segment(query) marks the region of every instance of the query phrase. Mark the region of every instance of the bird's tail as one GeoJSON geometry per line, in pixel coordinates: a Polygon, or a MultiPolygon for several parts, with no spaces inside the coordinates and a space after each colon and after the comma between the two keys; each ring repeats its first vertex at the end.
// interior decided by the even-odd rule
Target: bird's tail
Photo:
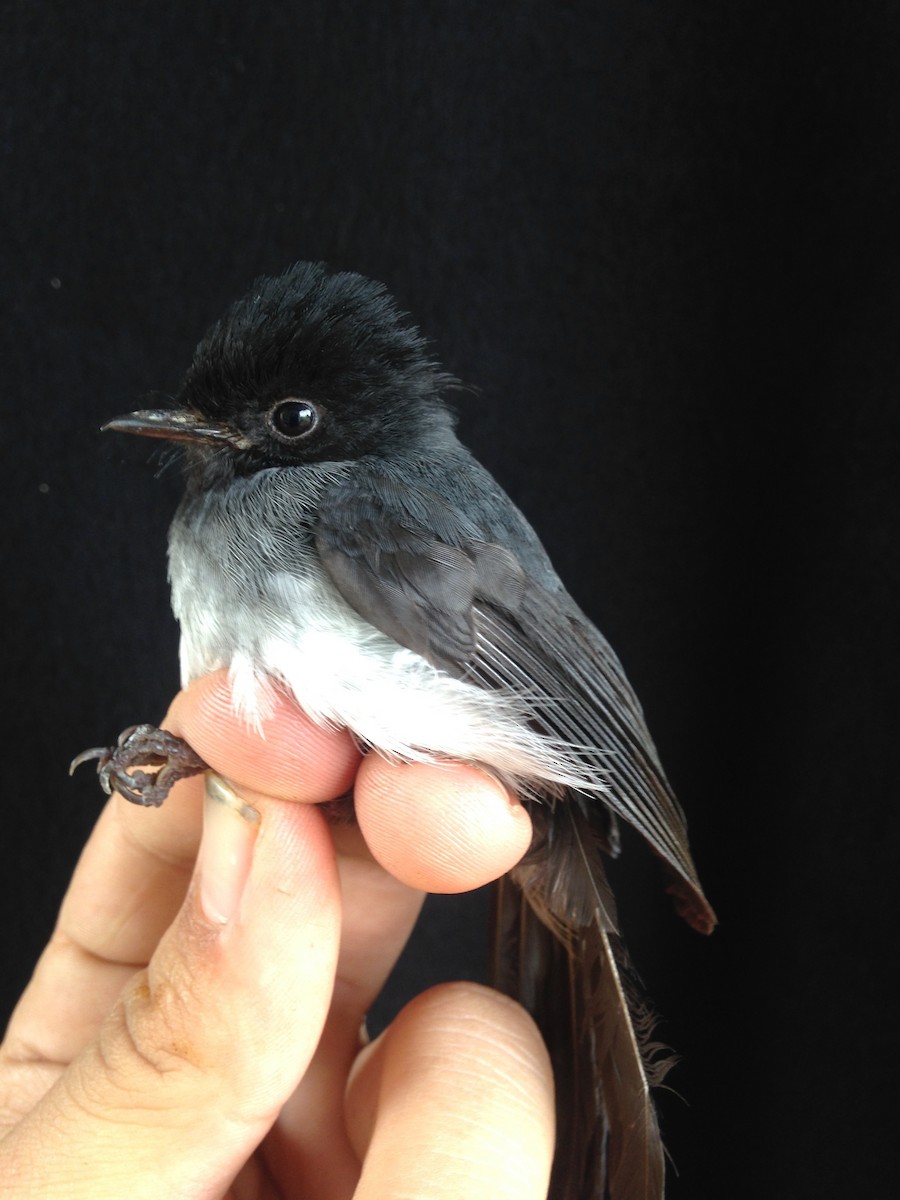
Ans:
{"type": "Polygon", "coordinates": [[[604,807],[571,794],[554,811],[548,806],[533,805],[535,836],[528,855],[498,886],[495,907],[494,984],[521,1002],[534,1017],[548,1046],[556,1080],[557,1140],[550,1191],[550,1200],[660,1200],[664,1193],[664,1153],[650,1091],[674,1061],[658,1043],[651,1042],[652,1015],[641,998],[618,932],[615,905],[602,862],[616,835],[604,807]]]}

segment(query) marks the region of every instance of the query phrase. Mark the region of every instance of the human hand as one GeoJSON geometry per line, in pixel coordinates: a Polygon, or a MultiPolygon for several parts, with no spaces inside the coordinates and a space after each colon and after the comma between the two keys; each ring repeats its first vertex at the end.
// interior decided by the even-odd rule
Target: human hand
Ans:
{"type": "Polygon", "coordinates": [[[481,885],[515,863],[531,839],[527,814],[493,781],[471,767],[391,764],[373,754],[362,759],[347,733],[318,730],[285,700],[265,725],[264,741],[232,715],[226,678],[221,672],[194,685],[175,699],[165,727],[185,737],[232,789],[212,782],[230,803],[205,798],[202,777],[184,781],[161,810],[139,810],[115,795],[108,802],[78,864],[53,936],[12,1018],[0,1055],[0,1172],[4,1197],[55,1200],[251,1198],[494,1197],[545,1197],[553,1144],[553,1085],[544,1045],[528,1015],[510,1000],[475,984],[447,984],[415,998],[377,1041],[360,1050],[360,1024],[415,922],[424,890],[455,891],[481,885]],[[340,796],[354,783],[358,825],[329,826],[314,802],[340,796]]]}

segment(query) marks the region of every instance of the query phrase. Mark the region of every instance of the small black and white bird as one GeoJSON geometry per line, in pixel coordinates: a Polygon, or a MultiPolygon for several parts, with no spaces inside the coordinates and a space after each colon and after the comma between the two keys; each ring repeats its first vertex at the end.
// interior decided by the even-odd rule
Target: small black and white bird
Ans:
{"type": "MultiPolygon", "coordinates": [[[[557,1078],[559,1136],[551,1193],[555,1200],[652,1200],[664,1193],[664,1160],[649,1088],[663,1070],[619,935],[616,908],[604,869],[604,856],[618,853],[617,819],[638,829],[656,853],[679,912],[697,929],[709,933],[715,922],[690,855],[683,813],[669,788],[637,700],[611,648],[566,592],[533,530],[488,472],[459,443],[443,396],[455,383],[430,357],[423,337],[378,282],[302,262],[278,277],[260,279],[201,340],[173,409],[136,412],[108,423],[109,429],[175,440],[184,445],[186,492],[170,531],[169,568],[184,683],[221,667],[230,670],[237,706],[250,722],[264,719],[276,685],[287,689],[312,720],[349,728],[364,745],[405,760],[459,759],[484,766],[521,795],[536,826],[531,850],[498,886],[496,910],[496,984],[518,998],[535,1016],[550,1049],[557,1078]]],[[[152,802],[132,779],[129,798],[152,802]]]]}

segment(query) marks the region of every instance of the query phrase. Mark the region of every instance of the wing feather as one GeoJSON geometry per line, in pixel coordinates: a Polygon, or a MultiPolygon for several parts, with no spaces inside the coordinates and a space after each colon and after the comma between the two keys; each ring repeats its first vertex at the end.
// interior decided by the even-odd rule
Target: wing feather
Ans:
{"type": "Polygon", "coordinates": [[[542,803],[530,803],[535,832],[530,851],[497,887],[495,985],[515,995],[535,1017],[549,1048],[557,1086],[558,1138],[550,1193],[558,1200],[661,1200],[664,1189],[664,1155],[650,1092],[668,1065],[650,1036],[652,1020],[631,977],[602,856],[617,853],[617,815],[637,828],[664,862],[679,911],[696,927],[708,932],[716,920],[701,890],[688,846],[684,816],[666,780],[638,702],[613,651],[561,587],[527,524],[515,533],[515,509],[479,526],[460,510],[457,480],[443,494],[396,478],[359,472],[335,485],[320,508],[316,537],[320,558],[342,596],[372,625],[437,666],[484,687],[514,694],[526,705],[531,725],[555,744],[565,743],[586,792],[547,790],[542,803]]]}
{"type": "Polygon", "coordinates": [[[716,919],[701,889],[689,848],[684,815],[665,777],[637,701],[614,654],[594,629],[589,641],[558,601],[534,587],[529,588],[517,615],[476,603],[477,648],[469,671],[485,684],[520,689],[532,683],[531,717],[546,733],[571,743],[587,771],[608,785],[602,799],[623,819],[641,832],[659,856],[672,866],[686,886],[673,888],[682,915],[699,930],[709,932],[716,919]],[[528,636],[524,636],[520,622],[526,623],[528,636]]]}
{"type": "Polygon", "coordinates": [[[684,816],[666,779],[639,704],[612,649],[560,586],[552,589],[529,575],[510,547],[496,542],[455,504],[428,486],[409,484],[395,474],[373,468],[336,481],[320,505],[315,537],[322,563],[343,597],[372,625],[438,667],[491,688],[508,690],[525,699],[534,726],[552,738],[568,744],[590,787],[607,785],[601,798],[616,814],[636,828],[671,869],[679,911],[696,927],[708,932],[716,920],[704,897],[690,853],[684,816]]]}

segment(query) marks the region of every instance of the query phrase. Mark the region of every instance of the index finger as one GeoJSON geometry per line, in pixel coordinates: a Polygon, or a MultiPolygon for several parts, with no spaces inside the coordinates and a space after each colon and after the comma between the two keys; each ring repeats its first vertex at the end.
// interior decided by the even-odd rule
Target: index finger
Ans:
{"type": "MultiPolygon", "coordinates": [[[[111,963],[145,964],[182,902],[200,841],[203,791],[202,781],[196,778],[179,783],[161,809],[147,811],[113,796],[83,854],[60,913],[59,930],[89,953],[111,963]]],[[[259,735],[234,714],[227,674],[223,671],[198,680],[175,698],[164,723],[172,732],[185,738],[215,771],[231,781],[246,798],[253,791],[275,798],[312,802],[332,799],[350,788],[360,756],[347,731],[328,731],[313,724],[297,707],[281,696],[259,735]]]]}
{"type": "Polygon", "coordinates": [[[244,797],[254,792],[278,799],[315,803],[337,798],[351,788],[361,755],[348,729],[327,729],[311,721],[277,685],[270,688],[271,707],[256,726],[237,715],[228,674],[223,669],[195,681],[175,698],[166,721],[166,727],[185,739],[206,763],[236,786],[244,797]]]}
{"type": "MultiPolygon", "coordinates": [[[[21,1061],[65,1066],[91,1038],[130,977],[147,962],[184,901],[197,853],[202,828],[203,780],[197,777],[178,784],[162,809],[140,809],[114,794],[107,803],[83,852],[62,905],[56,930],[10,1023],[6,1049],[21,1061]]],[[[188,738],[210,765],[234,781],[249,780],[256,790],[278,797],[310,802],[335,798],[350,786],[360,756],[348,733],[327,731],[312,724],[297,708],[281,698],[263,731],[271,734],[268,743],[233,715],[226,673],[203,678],[175,700],[165,723],[172,732],[188,738]]]]}

